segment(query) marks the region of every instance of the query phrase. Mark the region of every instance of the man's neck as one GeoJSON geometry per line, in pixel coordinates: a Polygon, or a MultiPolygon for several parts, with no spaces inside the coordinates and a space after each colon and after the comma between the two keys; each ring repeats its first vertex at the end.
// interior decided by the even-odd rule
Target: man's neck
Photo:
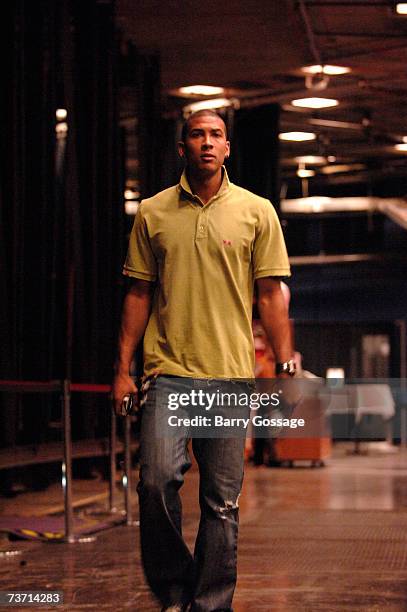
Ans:
{"type": "Polygon", "coordinates": [[[198,196],[203,203],[205,204],[213,197],[217,194],[222,184],[223,176],[223,171],[221,168],[215,175],[207,176],[198,175],[191,173],[187,168],[187,177],[192,193],[198,196]]]}

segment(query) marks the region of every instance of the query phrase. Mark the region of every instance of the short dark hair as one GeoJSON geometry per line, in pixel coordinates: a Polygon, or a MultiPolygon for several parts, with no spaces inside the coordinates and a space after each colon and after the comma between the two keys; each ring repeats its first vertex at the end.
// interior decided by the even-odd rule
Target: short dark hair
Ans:
{"type": "Polygon", "coordinates": [[[225,134],[227,138],[227,129],[226,124],[224,120],[219,113],[211,109],[203,109],[195,112],[190,115],[184,122],[182,128],[181,139],[184,143],[188,133],[190,120],[202,116],[210,116],[219,118],[223,122],[225,126],[225,134]]]}

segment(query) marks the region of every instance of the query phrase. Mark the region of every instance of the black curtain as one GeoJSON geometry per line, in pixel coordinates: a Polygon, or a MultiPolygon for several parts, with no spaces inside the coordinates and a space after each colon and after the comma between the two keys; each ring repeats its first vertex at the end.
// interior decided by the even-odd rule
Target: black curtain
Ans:
{"type": "Polygon", "coordinates": [[[183,123],[183,119],[181,117],[177,119],[169,118],[161,119],[160,124],[161,146],[158,155],[160,170],[160,179],[159,188],[164,189],[178,183],[184,167],[183,162],[179,156],[177,150],[177,144],[181,139],[181,131],[183,123]]]}
{"type": "MultiPolygon", "coordinates": [[[[66,375],[76,381],[111,382],[120,306],[120,272],[125,250],[123,204],[122,165],[116,101],[118,85],[115,79],[117,72],[117,55],[112,2],[82,2],[64,3],[65,12],[61,54],[69,128],[67,144],[66,181],[64,204],[66,224],[68,231],[65,247],[67,291],[66,309],[67,319],[65,343],[66,351],[66,375]],[[72,334],[68,329],[72,323],[72,334]]],[[[94,395],[84,395],[76,406],[74,429],[78,435],[87,436],[103,431],[107,415],[105,400],[98,401],[94,395]]]]}
{"type": "MultiPolygon", "coordinates": [[[[54,2],[17,2],[5,4],[2,13],[2,37],[5,42],[3,82],[1,90],[1,113],[3,120],[1,146],[1,182],[0,223],[2,312],[0,327],[0,361],[1,377],[8,379],[49,379],[52,375],[53,356],[48,349],[49,322],[52,317],[53,304],[50,298],[56,279],[52,273],[56,247],[51,237],[53,225],[60,212],[55,205],[54,155],[55,151],[55,111],[58,97],[59,79],[57,63],[57,8],[54,2]]],[[[2,445],[15,444],[18,433],[32,432],[37,439],[42,439],[44,418],[48,405],[42,398],[37,401],[35,412],[27,408],[19,396],[3,395],[1,399],[2,445]]]]}
{"type": "MultiPolygon", "coordinates": [[[[4,5],[2,25],[7,54],[1,95],[3,130],[1,149],[0,234],[2,309],[0,325],[0,378],[5,379],[38,380],[61,379],[68,375],[75,381],[109,383],[111,379],[122,293],[121,267],[125,252],[125,223],[123,207],[123,164],[117,108],[117,43],[114,28],[113,1],[18,0],[4,5]],[[67,109],[68,132],[57,141],[55,131],[55,112],[58,107],[67,109]],[[71,304],[72,354],[68,342],[69,304],[71,304]]],[[[44,439],[51,408],[48,400],[33,396],[23,399],[3,394],[1,416],[3,444],[44,439]]],[[[100,416],[96,399],[89,395],[75,412],[83,415],[77,422],[77,432],[95,434],[100,416]]]]}
{"type": "Polygon", "coordinates": [[[263,197],[270,199],[278,211],[280,190],[279,181],[279,107],[276,103],[250,108],[236,110],[232,119],[227,117],[231,141],[231,154],[228,164],[228,171],[233,182],[263,197]]]}
{"type": "Polygon", "coordinates": [[[125,81],[131,88],[134,94],[132,100],[134,113],[136,117],[135,134],[135,140],[137,144],[138,166],[138,177],[140,185],[140,192],[141,198],[151,197],[161,188],[161,164],[163,137],[161,130],[161,98],[160,75],[160,63],[159,56],[153,53],[140,53],[136,47],[130,43],[127,50],[127,56],[125,62],[125,81]]]}

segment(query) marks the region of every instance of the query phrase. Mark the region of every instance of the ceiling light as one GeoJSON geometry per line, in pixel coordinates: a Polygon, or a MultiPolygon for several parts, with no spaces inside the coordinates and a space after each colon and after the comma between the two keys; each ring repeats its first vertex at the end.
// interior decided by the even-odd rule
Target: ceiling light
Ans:
{"type": "Polygon", "coordinates": [[[331,367],[326,370],[326,378],[340,379],[344,379],[345,377],[345,372],[344,368],[340,367],[331,367]]]}
{"type": "Polygon", "coordinates": [[[327,161],[331,163],[336,161],[337,160],[336,156],[332,155],[330,155],[327,157],[327,161]]]}
{"type": "Polygon", "coordinates": [[[330,65],[313,65],[309,66],[306,66],[301,69],[303,73],[310,74],[323,74],[331,76],[342,75],[350,72],[352,68],[342,66],[330,65]]]}
{"type": "Polygon", "coordinates": [[[398,152],[399,151],[407,152],[407,143],[405,142],[406,143],[397,144],[396,143],[395,148],[398,152]]]}
{"type": "Polygon", "coordinates": [[[405,136],[402,138],[403,142],[403,143],[407,143],[407,136],[405,136]]]}
{"type": "Polygon", "coordinates": [[[323,164],[327,161],[325,157],[313,155],[305,155],[303,156],[299,156],[295,157],[295,161],[301,164],[323,164]]]}
{"type": "Polygon", "coordinates": [[[407,15],[407,3],[397,3],[396,6],[396,12],[401,15],[407,15]]]}
{"type": "Polygon", "coordinates": [[[58,121],[62,121],[66,119],[67,117],[67,110],[63,108],[60,108],[56,110],[56,118],[58,121]]]}
{"type": "Polygon", "coordinates": [[[191,112],[195,112],[199,110],[220,108],[230,106],[232,104],[231,100],[224,98],[215,98],[213,99],[204,100],[197,102],[193,103],[184,107],[183,110],[186,113],[191,112]]]}
{"type": "Polygon", "coordinates": [[[68,124],[65,122],[60,122],[56,124],[55,129],[57,135],[62,134],[66,134],[68,130],[68,124]]]}
{"type": "Polygon", "coordinates": [[[293,131],[291,132],[285,132],[279,134],[279,139],[285,141],[310,141],[316,139],[316,134],[312,132],[293,131]]]}
{"type": "Polygon", "coordinates": [[[315,171],[311,169],[299,168],[296,173],[298,177],[303,178],[308,178],[314,176],[315,176],[315,171]]]}
{"type": "Polygon", "coordinates": [[[322,174],[331,174],[344,172],[362,170],[366,169],[366,166],[363,164],[356,163],[354,164],[340,164],[327,166],[321,169],[322,174]]]}
{"type": "Polygon", "coordinates": [[[286,199],[281,201],[281,208],[282,212],[292,213],[333,212],[340,212],[373,211],[378,209],[377,198],[365,197],[355,197],[335,198],[323,196],[311,196],[311,197],[295,199],[286,199]]]}
{"type": "Polygon", "coordinates": [[[135,200],[140,197],[140,193],[131,189],[126,189],[124,192],[124,198],[127,200],[135,200]]]}
{"type": "Polygon", "coordinates": [[[138,201],[132,200],[125,200],[125,213],[128,215],[134,215],[136,214],[140,204],[138,201]]]}
{"type": "Polygon", "coordinates": [[[292,100],[291,103],[292,105],[297,107],[312,108],[325,108],[337,106],[339,103],[339,101],[335,99],[324,98],[314,97],[310,97],[308,98],[304,98],[292,100]]]}
{"type": "Polygon", "coordinates": [[[191,86],[182,87],[178,89],[179,93],[189,95],[203,95],[207,96],[212,95],[219,95],[224,93],[224,88],[220,87],[205,85],[193,85],[191,86]]]}

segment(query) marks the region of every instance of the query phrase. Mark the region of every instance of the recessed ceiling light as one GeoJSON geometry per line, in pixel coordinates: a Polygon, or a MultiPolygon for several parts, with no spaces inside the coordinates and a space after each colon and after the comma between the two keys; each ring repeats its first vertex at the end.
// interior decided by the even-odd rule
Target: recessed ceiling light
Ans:
{"type": "Polygon", "coordinates": [[[56,118],[58,121],[62,121],[66,119],[67,117],[67,110],[63,108],[60,108],[56,110],[56,118]]]}
{"type": "Polygon", "coordinates": [[[339,103],[339,101],[335,99],[324,98],[314,97],[310,97],[308,98],[304,98],[292,100],[291,103],[292,105],[297,107],[312,108],[317,108],[317,109],[337,106],[339,103]]]}
{"type": "Polygon", "coordinates": [[[396,12],[401,15],[407,15],[407,3],[397,3],[396,6],[396,12]]]}
{"type": "Polygon", "coordinates": [[[312,155],[306,155],[302,156],[299,156],[295,157],[295,161],[299,163],[306,164],[323,164],[327,161],[325,157],[312,155]]]}
{"type": "Polygon", "coordinates": [[[231,100],[224,98],[215,98],[213,99],[204,100],[197,102],[195,102],[184,107],[183,110],[186,113],[191,112],[195,112],[199,110],[221,108],[231,106],[232,103],[231,100]]]}
{"type": "Polygon", "coordinates": [[[395,149],[399,151],[407,152],[407,143],[403,143],[401,144],[397,144],[395,145],[395,149]]]}
{"type": "Polygon", "coordinates": [[[402,138],[403,142],[403,143],[407,143],[407,136],[405,136],[402,138]]]}
{"type": "Polygon", "coordinates": [[[310,74],[325,74],[331,76],[342,75],[351,72],[351,68],[342,66],[330,65],[313,65],[309,66],[306,66],[301,69],[303,73],[310,74]]]}
{"type": "Polygon", "coordinates": [[[299,168],[297,171],[297,176],[301,178],[306,178],[311,177],[315,175],[315,171],[311,169],[309,169],[299,168]]]}
{"type": "Polygon", "coordinates": [[[279,133],[279,139],[285,141],[310,141],[316,139],[316,134],[311,132],[293,131],[291,132],[279,133]]]}
{"type": "Polygon", "coordinates": [[[220,87],[205,85],[194,85],[190,86],[182,87],[178,89],[179,93],[189,95],[203,95],[208,96],[219,95],[224,93],[224,88],[220,87]]]}
{"type": "Polygon", "coordinates": [[[331,162],[335,162],[337,160],[336,156],[332,155],[330,155],[327,157],[327,161],[331,163],[331,162]]]}

